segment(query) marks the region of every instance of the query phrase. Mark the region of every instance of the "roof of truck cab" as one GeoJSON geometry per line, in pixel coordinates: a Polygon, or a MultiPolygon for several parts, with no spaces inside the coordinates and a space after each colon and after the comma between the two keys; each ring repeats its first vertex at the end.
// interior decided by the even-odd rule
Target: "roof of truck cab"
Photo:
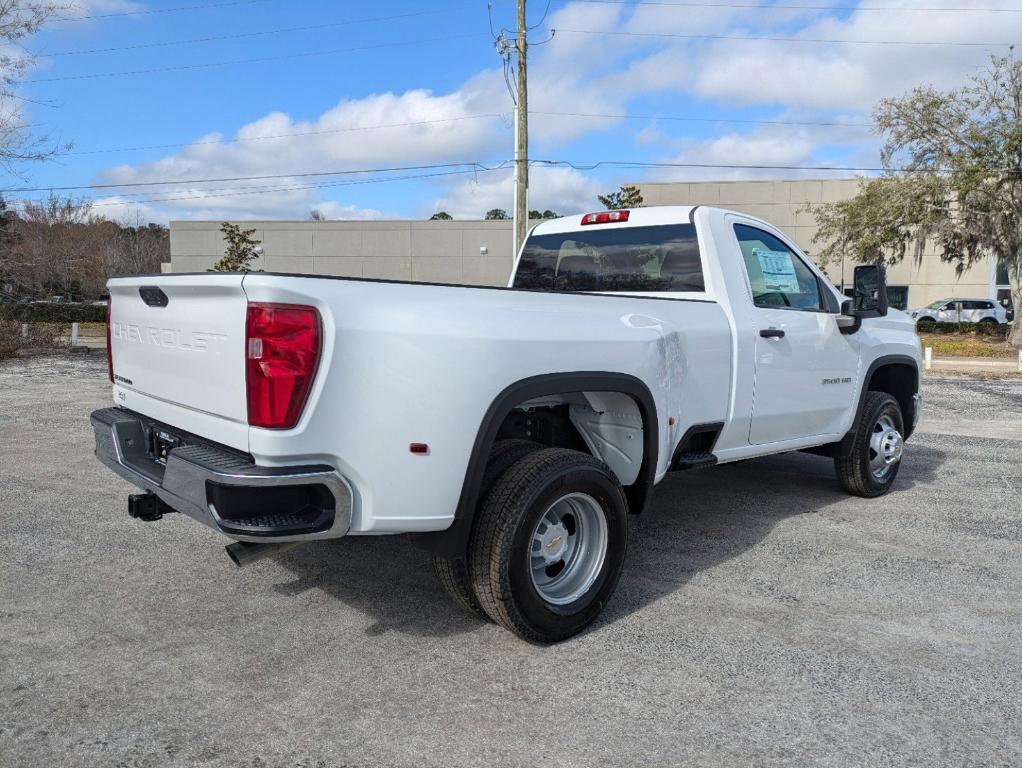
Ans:
{"type": "Polygon", "coordinates": [[[581,225],[584,215],[601,211],[588,211],[543,221],[533,228],[532,234],[545,234],[596,229],[606,227],[618,228],[685,223],[691,222],[693,210],[702,206],[648,206],[628,209],[630,218],[625,222],[616,222],[601,224],[581,225]]]}

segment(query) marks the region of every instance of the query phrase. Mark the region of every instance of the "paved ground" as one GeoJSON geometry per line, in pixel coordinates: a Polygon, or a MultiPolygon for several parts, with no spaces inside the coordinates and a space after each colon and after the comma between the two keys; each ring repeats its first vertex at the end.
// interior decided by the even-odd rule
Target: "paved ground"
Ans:
{"type": "Polygon", "coordinates": [[[840,493],[826,459],[791,455],[676,476],[659,487],[651,512],[635,520],[622,587],[596,628],[557,647],[537,648],[460,613],[439,593],[423,556],[399,537],[320,543],[244,569],[230,566],[215,535],[182,517],[145,525],[126,518],[124,498],[130,488],[94,462],[87,413],[107,400],[104,360],[52,358],[0,367],[0,766],[336,766],[901,765],[940,766],[1019,765],[1022,755],[1022,441],[940,433],[943,423],[958,423],[962,432],[1004,434],[1004,417],[1022,412],[1022,382],[926,381],[927,431],[912,440],[897,486],[889,496],[868,503],[840,493]]]}

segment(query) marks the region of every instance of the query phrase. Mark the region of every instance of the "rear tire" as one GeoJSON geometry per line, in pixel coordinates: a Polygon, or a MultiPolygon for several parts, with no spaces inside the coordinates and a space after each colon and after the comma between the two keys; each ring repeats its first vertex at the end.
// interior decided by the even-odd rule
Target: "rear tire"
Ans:
{"type": "MultiPolygon", "coordinates": [[[[447,593],[461,608],[484,619],[489,620],[487,613],[482,609],[474,592],[468,570],[467,560],[465,556],[454,558],[436,556],[432,557],[432,567],[437,578],[447,593]]],[[[496,480],[511,466],[523,457],[543,447],[541,444],[521,439],[498,440],[493,446],[485,468],[479,496],[480,502],[484,503],[496,480]]]]}
{"type": "Polygon", "coordinates": [[[836,457],[834,461],[836,474],[844,489],[850,494],[866,498],[872,498],[885,494],[893,484],[900,468],[903,445],[904,424],[900,405],[891,395],[883,392],[868,391],[855,428],[851,450],[847,457],[836,457]]]}
{"type": "Polygon", "coordinates": [[[623,566],[627,534],[627,504],[622,488],[608,466],[591,455],[572,450],[553,448],[533,452],[520,459],[499,478],[477,515],[469,547],[469,570],[479,603],[492,620],[531,642],[553,643],[575,635],[594,621],[614,591],[623,566]]]}

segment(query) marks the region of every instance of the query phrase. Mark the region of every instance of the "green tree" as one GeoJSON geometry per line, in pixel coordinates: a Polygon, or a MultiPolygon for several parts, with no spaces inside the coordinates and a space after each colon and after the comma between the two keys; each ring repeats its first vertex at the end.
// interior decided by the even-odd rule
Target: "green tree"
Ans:
{"type": "MultiPolygon", "coordinates": [[[[886,137],[880,158],[888,172],[880,178],[861,181],[859,194],[848,200],[812,208],[820,228],[813,242],[823,245],[819,258],[824,263],[848,256],[851,260],[892,264],[901,261],[908,252],[920,260],[927,242],[934,243],[944,261],[954,264],[959,273],[988,257],[998,258],[1007,270],[1015,311],[1022,310],[1022,63],[1011,54],[992,57],[989,63],[960,88],[941,92],[931,86],[920,87],[901,97],[881,100],[874,111],[875,129],[886,137]]],[[[1015,321],[1009,337],[1010,344],[1022,348],[1022,322],[1015,321]]]]}
{"type": "Polygon", "coordinates": [[[559,215],[548,209],[542,212],[535,210],[529,210],[529,219],[531,220],[554,219],[559,217],[559,215]]]}
{"type": "Polygon", "coordinates": [[[220,230],[223,234],[226,245],[225,254],[209,271],[220,272],[246,272],[253,271],[250,264],[259,256],[256,248],[262,241],[251,238],[256,229],[242,230],[238,225],[227,222],[222,222],[220,230]]]}
{"type": "Polygon", "coordinates": [[[632,185],[622,185],[619,190],[606,195],[598,195],[598,199],[600,203],[610,210],[627,209],[641,207],[643,202],[643,198],[639,189],[632,185]]]}
{"type": "Polygon", "coordinates": [[[453,216],[444,211],[434,213],[429,220],[453,220],[453,216]]]}
{"type": "Polygon", "coordinates": [[[510,218],[505,209],[491,209],[486,213],[484,218],[487,220],[507,220],[510,218]]]}

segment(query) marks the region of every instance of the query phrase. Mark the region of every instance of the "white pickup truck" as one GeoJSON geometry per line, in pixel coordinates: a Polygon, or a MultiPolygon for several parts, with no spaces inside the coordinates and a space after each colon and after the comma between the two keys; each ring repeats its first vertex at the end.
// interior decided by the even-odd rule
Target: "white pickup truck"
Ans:
{"type": "Polygon", "coordinates": [[[409,533],[431,553],[440,581],[460,604],[534,642],[569,638],[592,622],[614,591],[625,557],[628,515],[641,513],[666,473],[800,449],[833,457],[839,482],[852,494],[874,497],[890,489],[919,413],[920,346],[910,317],[888,308],[882,268],[858,268],[855,299],[848,302],[778,229],[746,215],[708,207],[652,207],[559,218],[535,226],[521,250],[508,287],[498,288],[264,273],[158,275],[110,280],[109,353],[114,406],[92,413],[98,459],[144,492],[129,497],[129,513],[146,521],[179,511],[234,539],[227,551],[238,565],[305,541],[355,535],[409,533]]]}

